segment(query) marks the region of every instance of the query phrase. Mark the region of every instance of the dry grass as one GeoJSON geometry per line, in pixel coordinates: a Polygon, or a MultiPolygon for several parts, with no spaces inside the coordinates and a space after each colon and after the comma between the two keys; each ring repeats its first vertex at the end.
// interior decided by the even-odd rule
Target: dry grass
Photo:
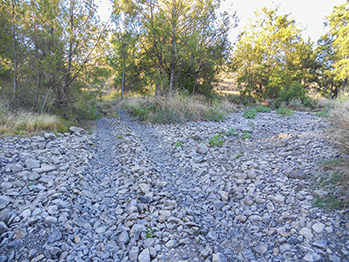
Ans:
{"type": "Polygon", "coordinates": [[[340,191],[343,197],[344,203],[349,206],[349,97],[345,97],[347,98],[342,101],[337,102],[332,110],[331,109],[330,115],[334,125],[333,139],[336,144],[338,144],[341,150],[346,156],[340,159],[340,163],[337,168],[337,172],[341,172],[340,187],[340,191]]]}
{"type": "Polygon", "coordinates": [[[7,103],[1,100],[0,107],[0,136],[9,136],[26,134],[31,133],[37,133],[42,131],[57,132],[65,132],[68,128],[67,123],[63,120],[57,116],[53,115],[45,114],[40,114],[29,112],[22,110],[10,111],[6,108],[7,103]]]}
{"type": "Polygon", "coordinates": [[[119,103],[119,106],[140,118],[150,122],[159,123],[180,123],[188,121],[213,120],[218,121],[223,120],[228,112],[230,112],[237,107],[227,100],[223,100],[219,102],[213,102],[207,101],[205,97],[201,95],[190,95],[190,96],[179,94],[166,97],[153,97],[149,98],[133,97],[125,99],[119,103]]]}

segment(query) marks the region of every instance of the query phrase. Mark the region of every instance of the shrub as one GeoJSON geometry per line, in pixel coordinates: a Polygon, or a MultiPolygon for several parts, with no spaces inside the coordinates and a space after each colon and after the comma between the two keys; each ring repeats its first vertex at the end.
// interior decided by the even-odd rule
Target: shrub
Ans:
{"type": "Polygon", "coordinates": [[[287,108],[284,105],[282,106],[276,110],[276,113],[283,116],[290,116],[295,113],[291,110],[287,108]]]}
{"type": "Polygon", "coordinates": [[[223,145],[223,141],[221,140],[220,136],[216,135],[218,136],[211,137],[213,138],[209,139],[209,143],[211,146],[215,146],[216,147],[221,146],[223,145]]]}
{"type": "Polygon", "coordinates": [[[259,106],[255,108],[257,112],[266,113],[270,113],[271,111],[268,107],[260,106],[259,106]]]}
{"type": "Polygon", "coordinates": [[[244,110],[243,117],[244,117],[248,119],[253,119],[255,118],[257,114],[257,110],[254,108],[250,109],[249,109],[245,111],[244,110]]]}
{"type": "Polygon", "coordinates": [[[276,100],[275,105],[276,108],[280,107],[281,103],[284,102],[287,104],[289,104],[291,100],[296,99],[300,99],[300,100],[302,104],[303,105],[307,107],[313,107],[315,102],[307,95],[307,92],[305,88],[302,84],[298,83],[294,83],[294,84],[287,88],[287,87],[284,88],[279,92],[279,96],[276,100]]]}

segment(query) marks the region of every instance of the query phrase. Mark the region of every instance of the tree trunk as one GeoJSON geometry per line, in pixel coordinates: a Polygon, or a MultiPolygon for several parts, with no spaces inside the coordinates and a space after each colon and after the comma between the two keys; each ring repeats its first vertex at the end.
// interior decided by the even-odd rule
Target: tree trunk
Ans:
{"type": "Polygon", "coordinates": [[[17,52],[16,37],[16,33],[15,14],[15,10],[16,0],[13,0],[12,3],[12,13],[13,19],[12,24],[13,46],[14,64],[14,69],[13,88],[13,93],[10,104],[9,105],[10,109],[12,107],[14,102],[16,98],[17,86],[17,80],[18,63],[17,52]]]}
{"type": "Polygon", "coordinates": [[[124,92],[125,82],[125,58],[123,58],[124,62],[123,60],[123,67],[122,78],[121,93],[121,99],[123,99],[124,92]]]}

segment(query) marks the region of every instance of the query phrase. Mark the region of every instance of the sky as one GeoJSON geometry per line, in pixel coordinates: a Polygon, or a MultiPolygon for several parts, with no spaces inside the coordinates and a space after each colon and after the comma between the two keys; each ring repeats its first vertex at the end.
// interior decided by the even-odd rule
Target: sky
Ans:
{"type": "MultiPolygon", "coordinates": [[[[324,27],[325,16],[329,15],[332,11],[334,6],[338,5],[345,4],[347,0],[269,0],[222,0],[222,10],[230,10],[229,12],[233,14],[235,10],[240,21],[238,27],[232,30],[230,34],[230,41],[235,42],[236,38],[250,19],[254,19],[254,12],[256,9],[260,9],[264,7],[273,8],[277,5],[280,5],[279,11],[278,15],[288,14],[295,19],[296,22],[299,27],[304,29],[302,35],[304,39],[307,39],[309,35],[315,43],[326,31],[324,27]]],[[[110,0],[98,0],[96,1],[99,6],[99,13],[101,20],[106,21],[109,19],[111,6],[110,0]]]]}

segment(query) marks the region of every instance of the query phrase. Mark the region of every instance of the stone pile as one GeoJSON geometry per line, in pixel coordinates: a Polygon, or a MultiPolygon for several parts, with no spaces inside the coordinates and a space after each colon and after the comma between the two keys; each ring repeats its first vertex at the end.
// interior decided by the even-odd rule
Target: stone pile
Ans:
{"type": "MultiPolygon", "coordinates": [[[[326,212],[313,206],[314,197],[312,189],[315,177],[319,175],[319,161],[335,158],[339,154],[327,139],[329,124],[314,115],[298,112],[294,116],[281,118],[275,112],[260,114],[252,121],[243,118],[241,113],[232,114],[223,122],[191,122],[181,125],[144,125],[127,117],[124,113],[120,111],[121,119],[104,119],[97,121],[97,130],[91,135],[86,135],[81,128],[72,128],[70,134],[47,134],[29,139],[9,138],[1,140],[0,163],[1,176],[0,181],[0,261],[164,261],[198,261],[213,262],[236,261],[349,261],[349,222],[347,210],[326,212]],[[216,148],[209,143],[216,134],[224,144],[216,148]],[[251,138],[241,138],[244,132],[249,131],[251,138]]],[[[316,194],[327,194],[324,190],[316,194]]]]}

